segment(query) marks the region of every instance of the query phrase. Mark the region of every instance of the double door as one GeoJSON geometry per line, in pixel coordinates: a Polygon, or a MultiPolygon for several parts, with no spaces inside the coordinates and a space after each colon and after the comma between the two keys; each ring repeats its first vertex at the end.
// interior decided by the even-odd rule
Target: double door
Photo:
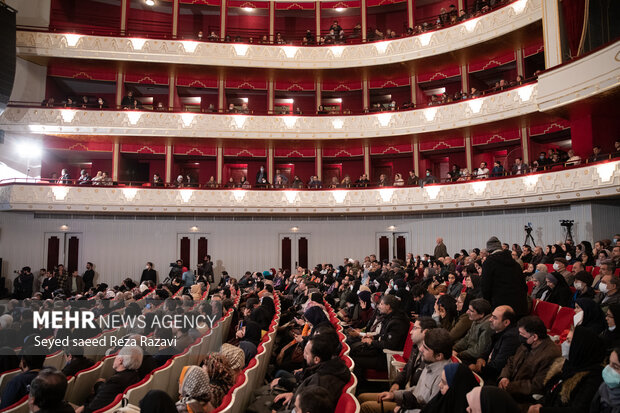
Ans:
{"type": "Polygon", "coordinates": [[[50,232],[44,234],[45,238],[44,265],[48,271],[53,271],[59,264],[63,265],[69,274],[76,270],[81,272],[84,266],[82,259],[82,250],[81,245],[82,237],[82,233],[70,232],[50,232]]]}
{"type": "Polygon", "coordinates": [[[292,272],[298,267],[308,268],[309,260],[309,248],[310,234],[294,233],[285,233],[283,234],[279,234],[279,255],[282,269],[292,272]]]}
{"type": "Polygon", "coordinates": [[[406,259],[407,250],[409,247],[409,233],[405,232],[382,232],[376,234],[376,244],[377,258],[381,261],[386,260],[390,261],[396,258],[405,261],[406,259]]]}

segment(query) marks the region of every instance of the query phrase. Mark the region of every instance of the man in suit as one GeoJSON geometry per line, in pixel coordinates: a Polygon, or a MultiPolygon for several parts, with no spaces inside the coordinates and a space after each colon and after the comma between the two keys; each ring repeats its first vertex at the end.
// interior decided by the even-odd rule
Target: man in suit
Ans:
{"type": "Polygon", "coordinates": [[[157,274],[155,270],[153,268],[153,263],[151,262],[147,262],[145,268],[142,272],[142,274],[140,280],[140,284],[141,284],[146,281],[151,281],[157,284],[157,274]]]}
{"type": "Polygon", "coordinates": [[[256,181],[255,181],[257,186],[261,187],[265,186],[268,182],[267,172],[264,167],[264,166],[261,165],[259,170],[256,175],[256,181]]]}

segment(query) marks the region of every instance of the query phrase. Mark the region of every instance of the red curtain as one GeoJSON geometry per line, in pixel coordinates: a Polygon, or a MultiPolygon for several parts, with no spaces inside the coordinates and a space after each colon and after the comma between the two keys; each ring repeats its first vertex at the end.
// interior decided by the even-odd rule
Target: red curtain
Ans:
{"type": "Polygon", "coordinates": [[[584,28],[584,20],[586,7],[588,0],[561,0],[561,4],[563,15],[564,25],[571,57],[576,57],[579,53],[579,48],[584,28]]]}

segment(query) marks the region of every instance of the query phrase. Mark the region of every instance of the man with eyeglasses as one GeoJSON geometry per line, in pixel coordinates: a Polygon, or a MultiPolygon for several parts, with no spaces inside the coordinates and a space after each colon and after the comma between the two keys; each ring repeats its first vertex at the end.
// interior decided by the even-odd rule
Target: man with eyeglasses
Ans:
{"type": "Polygon", "coordinates": [[[532,315],[521,319],[518,323],[518,327],[521,344],[514,355],[509,359],[507,364],[501,372],[498,387],[510,393],[517,402],[533,403],[532,394],[543,394],[545,378],[549,369],[556,358],[561,357],[561,349],[548,337],[546,327],[540,318],[532,315]]]}
{"type": "MultiPolygon", "coordinates": [[[[391,392],[415,386],[426,364],[423,358],[419,347],[422,343],[426,333],[432,329],[437,328],[436,322],[430,317],[418,317],[411,332],[411,337],[413,345],[409,358],[404,368],[397,375],[390,389],[391,392]]],[[[381,405],[377,400],[379,393],[364,393],[357,396],[361,406],[361,412],[372,413],[377,412],[381,412],[381,405]]],[[[385,411],[393,410],[397,406],[395,402],[385,401],[383,405],[385,411]]]]}

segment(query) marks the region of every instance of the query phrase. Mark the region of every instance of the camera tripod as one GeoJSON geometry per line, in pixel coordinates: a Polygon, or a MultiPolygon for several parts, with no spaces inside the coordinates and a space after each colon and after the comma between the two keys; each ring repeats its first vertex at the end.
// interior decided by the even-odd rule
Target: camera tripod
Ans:
{"type": "Polygon", "coordinates": [[[525,229],[526,233],[526,236],[524,241],[524,245],[529,245],[527,240],[531,240],[531,246],[536,247],[535,241],[534,240],[531,234],[532,230],[530,227],[529,229],[525,229]]]}

